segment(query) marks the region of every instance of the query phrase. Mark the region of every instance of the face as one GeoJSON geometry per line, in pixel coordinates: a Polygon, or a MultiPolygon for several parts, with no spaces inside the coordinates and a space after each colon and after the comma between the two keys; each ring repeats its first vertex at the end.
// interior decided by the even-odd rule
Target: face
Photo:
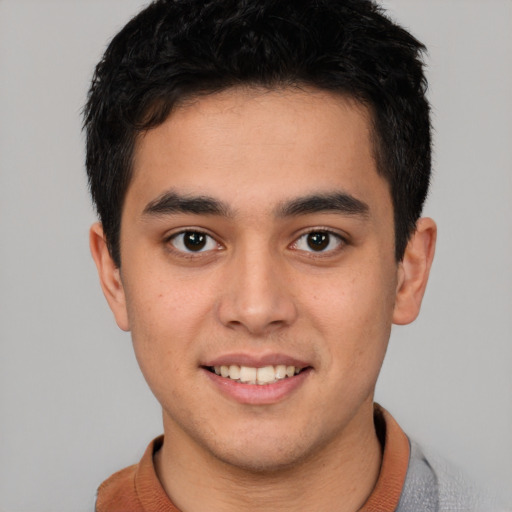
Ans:
{"type": "Polygon", "coordinates": [[[373,390],[386,348],[393,320],[405,320],[411,301],[402,297],[407,284],[407,254],[403,265],[395,262],[393,212],[388,184],[376,172],[367,111],[355,102],[318,91],[234,89],[199,99],[175,110],[166,122],[141,136],[135,148],[134,172],[122,213],[120,271],[110,261],[99,226],[93,227],[92,245],[105,292],[121,329],[131,330],[136,355],[145,378],[163,408],[166,439],[179,440],[179,446],[238,467],[271,470],[292,465],[352,439],[371,423],[373,390]]]}

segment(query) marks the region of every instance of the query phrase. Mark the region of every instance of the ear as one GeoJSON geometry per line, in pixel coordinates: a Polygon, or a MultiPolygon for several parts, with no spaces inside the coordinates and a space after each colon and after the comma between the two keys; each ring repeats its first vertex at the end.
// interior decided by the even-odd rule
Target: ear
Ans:
{"type": "Polygon", "coordinates": [[[410,323],[415,320],[419,313],[435,251],[437,228],[435,222],[429,218],[420,218],[417,223],[415,231],[408,242],[403,259],[400,263],[397,290],[393,318],[393,323],[402,325],[410,323]]]}
{"type": "Polygon", "coordinates": [[[114,262],[110,254],[102,227],[101,223],[96,223],[91,226],[89,235],[90,247],[91,253],[96,265],[100,281],[101,287],[118,325],[122,330],[126,331],[130,330],[126,305],[126,299],[119,269],[114,262]]]}

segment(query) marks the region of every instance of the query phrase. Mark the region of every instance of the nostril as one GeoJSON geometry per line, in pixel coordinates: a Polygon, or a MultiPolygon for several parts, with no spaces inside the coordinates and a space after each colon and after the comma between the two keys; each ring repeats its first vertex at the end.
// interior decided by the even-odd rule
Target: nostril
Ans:
{"type": "Polygon", "coordinates": [[[231,275],[232,279],[227,282],[225,292],[219,297],[216,307],[216,315],[220,322],[225,326],[231,329],[241,329],[253,335],[265,335],[292,324],[297,316],[297,310],[292,297],[285,286],[281,286],[278,279],[257,272],[260,276],[252,276],[251,280],[236,279],[236,275],[231,275]]]}

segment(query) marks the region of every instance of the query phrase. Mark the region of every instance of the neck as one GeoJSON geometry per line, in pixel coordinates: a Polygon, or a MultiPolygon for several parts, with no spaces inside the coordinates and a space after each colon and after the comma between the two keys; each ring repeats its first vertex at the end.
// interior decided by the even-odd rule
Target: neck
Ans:
{"type": "Polygon", "coordinates": [[[156,471],[165,490],[177,507],[183,512],[194,512],[206,510],[210,512],[232,512],[242,510],[256,512],[272,510],[279,512],[302,510],[326,510],[340,512],[355,512],[362,506],[372,491],[378,478],[381,461],[381,447],[376,435],[373,420],[372,407],[346,427],[343,433],[319,449],[312,455],[292,466],[273,471],[255,472],[235,467],[209,454],[172,428],[165,428],[165,443],[155,457],[156,471]]]}

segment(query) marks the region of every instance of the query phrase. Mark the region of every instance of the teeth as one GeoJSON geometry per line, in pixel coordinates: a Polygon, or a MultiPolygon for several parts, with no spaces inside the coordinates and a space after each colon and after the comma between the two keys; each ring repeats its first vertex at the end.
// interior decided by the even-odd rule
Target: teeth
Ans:
{"type": "Polygon", "coordinates": [[[234,380],[236,380],[240,379],[240,367],[237,365],[231,365],[229,368],[229,373],[228,377],[234,380]]]}
{"type": "Polygon", "coordinates": [[[257,383],[260,384],[267,384],[275,381],[275,370],[273,366],[267,366],[265,367],[259,368],[257,371],[257,383]]]}
{"type": "Polygon", "coordinates": [[[286,366],[284,365],[279,365],[275,367],[275,378],[278,379],[282,379],[286,377],[287,376],[286,371],[286,366]]]}
{"type": "Polygon", "coordinates": [[[301,368],[293,366],[280,365],[272,366],[271,365],[259,368],[235,365],[224,365],[213,367],[213,371],[220,376],[244,383],[251,384],[257,384],[262,385],[274,383],[285,378],[289,378],[300,373],[301,368]]]}
{"type": "Polygon", "coordinates": [[[257,369],[255,368],[242,366],[241,368],[240,366],[240,376],[239,378],[241,382],[245,383],[254,384],[256,383],[257,373],[257,369]]]}

